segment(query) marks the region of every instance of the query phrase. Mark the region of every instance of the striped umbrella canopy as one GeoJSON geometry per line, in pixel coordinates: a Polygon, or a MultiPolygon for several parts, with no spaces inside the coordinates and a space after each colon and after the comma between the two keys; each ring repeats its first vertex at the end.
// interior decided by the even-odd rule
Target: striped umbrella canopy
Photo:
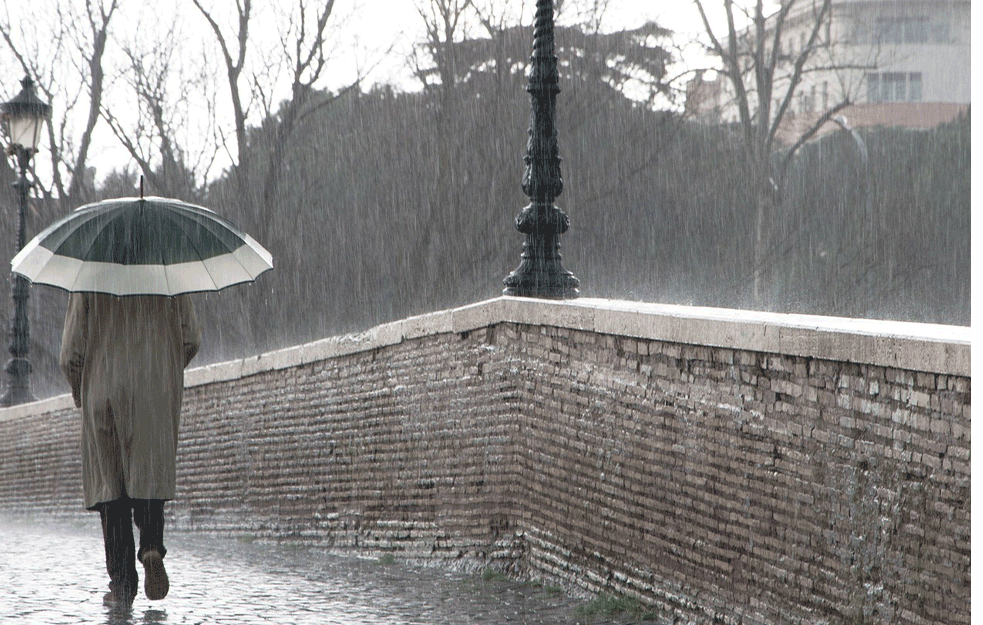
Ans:
{"type": "Polygon", "coordinates": [[[185,293],[220,290],[233,285],[251,281],[272,267],[272,255],[251,237],[209,209],[177,200],[158,197],[127,197],[107,200],[83,206],[48,227],[29,242],[11,261],[13,271],[36,283],[51,285],[73,292],[98,292],[116,295],[159,295],[172,296],[185,293]]]}

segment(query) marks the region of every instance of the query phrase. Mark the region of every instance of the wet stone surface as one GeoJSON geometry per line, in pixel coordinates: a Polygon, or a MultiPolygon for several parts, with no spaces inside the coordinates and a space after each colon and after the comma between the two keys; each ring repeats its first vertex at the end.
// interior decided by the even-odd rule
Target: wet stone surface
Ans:
{"type": "Polygon", "coordinates": [[[528,624],[625,624],[639,622],[639,617],[582,614],[584,603],[548,587],[412,565],[326,553],[323,548],[174,533],[167,535],[168,554],[165,561],[171,582],[170,594],[162,601],[148,601],[141,590],[131,609],[103,606],[102,597],[109,588],[98,516],[93,513],[91,522],[56,526],[49,523],[0,517],[0,621],[27,624],[174,625],[266,623],[304,625],[399,624],[444,625],[517,623],[528,624]]]}

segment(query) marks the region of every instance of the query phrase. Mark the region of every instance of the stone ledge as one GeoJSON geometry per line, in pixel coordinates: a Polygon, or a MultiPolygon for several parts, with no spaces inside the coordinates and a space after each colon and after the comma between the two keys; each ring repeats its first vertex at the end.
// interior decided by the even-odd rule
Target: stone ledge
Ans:
{"type": "MultiPolygon", "coordinates": [[[[462,333],[502,323],[554,326],[569,329],[661,341],[818,358],[970,377],[971,331],[968,327],[788,314],[585,298],[561,301],[511,297],[500,297],[462,307],[416,316],[376,326],[361,333],[336,336],[239,360],[193,368],[185,372],[186,388],[205,385],[372,350],[416,338],[445,333],[462,333]]],[[[41,402],[10,408],[0,408],[0,419],[37,413],[41,402]]],[[[45,400],[45,411],[72,407],[68,395],[45,400]]]]}
{"type": "MultiPolygon", "coordinates": [[[[590,309],[594,312],[593,332],[631,336],[647,339],[842,361],[969,377],[971,373],[971,328],[933,324],[774,313],[742,310],[641,303],[596,299],[581,299],[559,302],[536,301],[541,310],[544,305],[560,308],[590,309]]],[[[570,313],[553,314],[558,326],[580,328],[580,323],[563,323],[570,313]]],[[[540,323],[545,323],[548,313],[540,311],[540,323]]]]}
{"type": "Polygon", "coordinates": [[[70,394],[61,395],[29,403],[11,407],[0,408],[0,421],[12,420],[17,419],[44,414],[50,414],[59,411],[73,409],[75,408],[74,402],[70,394]]]}
{"type": "Polygon", "coordinates": [[[440,311],[383,324],[360,333],[338,336],[237,361],[216,364],[189,370],[185,377],[187,387],[240,378],[254,374],[367,351],[434,334],[466,332],[502,323],[555,326],[570,329],[662,341],[827,359],[953,375],[970,376],[971,328],[930,324],[799,315],[586,298],[560,301],[510,297],[500,297],[454,309],[440,311]]]}

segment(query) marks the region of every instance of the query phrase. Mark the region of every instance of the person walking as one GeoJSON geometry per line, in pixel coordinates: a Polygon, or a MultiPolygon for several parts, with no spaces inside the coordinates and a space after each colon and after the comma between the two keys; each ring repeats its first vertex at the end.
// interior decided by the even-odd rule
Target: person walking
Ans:
{"type": "Polygon", "coordinates": [[[201,335],[190,296],[131,295],[123,297],[101,293],[75,292],[70,295],[63,333],[60,364],[71,386],[75,405],[82,410],[82,470],[84,504],[87,509],[100,512],[110,590],[105,596],[105,602],[130,605],[138,593],[139,581],[135,561],[144,565],[145,594],[151,601],[165,598],[170,587],[164,564],[164,502],[175,497],[177,440],[183,389],[183,371],[199,350],[201,335]],[[135,549],[133,523],[140,530],[139,549],[135,549]]]}

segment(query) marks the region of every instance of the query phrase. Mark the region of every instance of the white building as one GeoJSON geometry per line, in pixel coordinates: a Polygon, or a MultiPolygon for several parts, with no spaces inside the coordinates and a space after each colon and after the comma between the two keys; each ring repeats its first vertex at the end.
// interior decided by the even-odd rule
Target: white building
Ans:
{"type": "MultiPolygon", "coordinates": [[[[831,15],[819,28],[818,38],[794,96],[782,130],[782,139],[791,140],[813,124],[824,111],[846,99],[854,104],[841,112],[853,126],[891,125],[925,128],[950,120],[969,107],[971,96],[970,46],[970,0],[833,0],[831,15]]],[[[816,21],[813,12],[820,0],[796,0],[782,29],[779,52],[780,63],[773,98],[781,98],[786,91],[792,64],[807,43],[816,21]]],[[[687,111],[703,121],[729,122],[738,120],[732,87],[722,75],[709,81],[698,75],[687,88],[687,111]]],[[[739,41],[755,36],[750,29],[738,33],[739,41]]],[[[746,79],[744,83],[752,87],[755,81],[746,79]]]]}

